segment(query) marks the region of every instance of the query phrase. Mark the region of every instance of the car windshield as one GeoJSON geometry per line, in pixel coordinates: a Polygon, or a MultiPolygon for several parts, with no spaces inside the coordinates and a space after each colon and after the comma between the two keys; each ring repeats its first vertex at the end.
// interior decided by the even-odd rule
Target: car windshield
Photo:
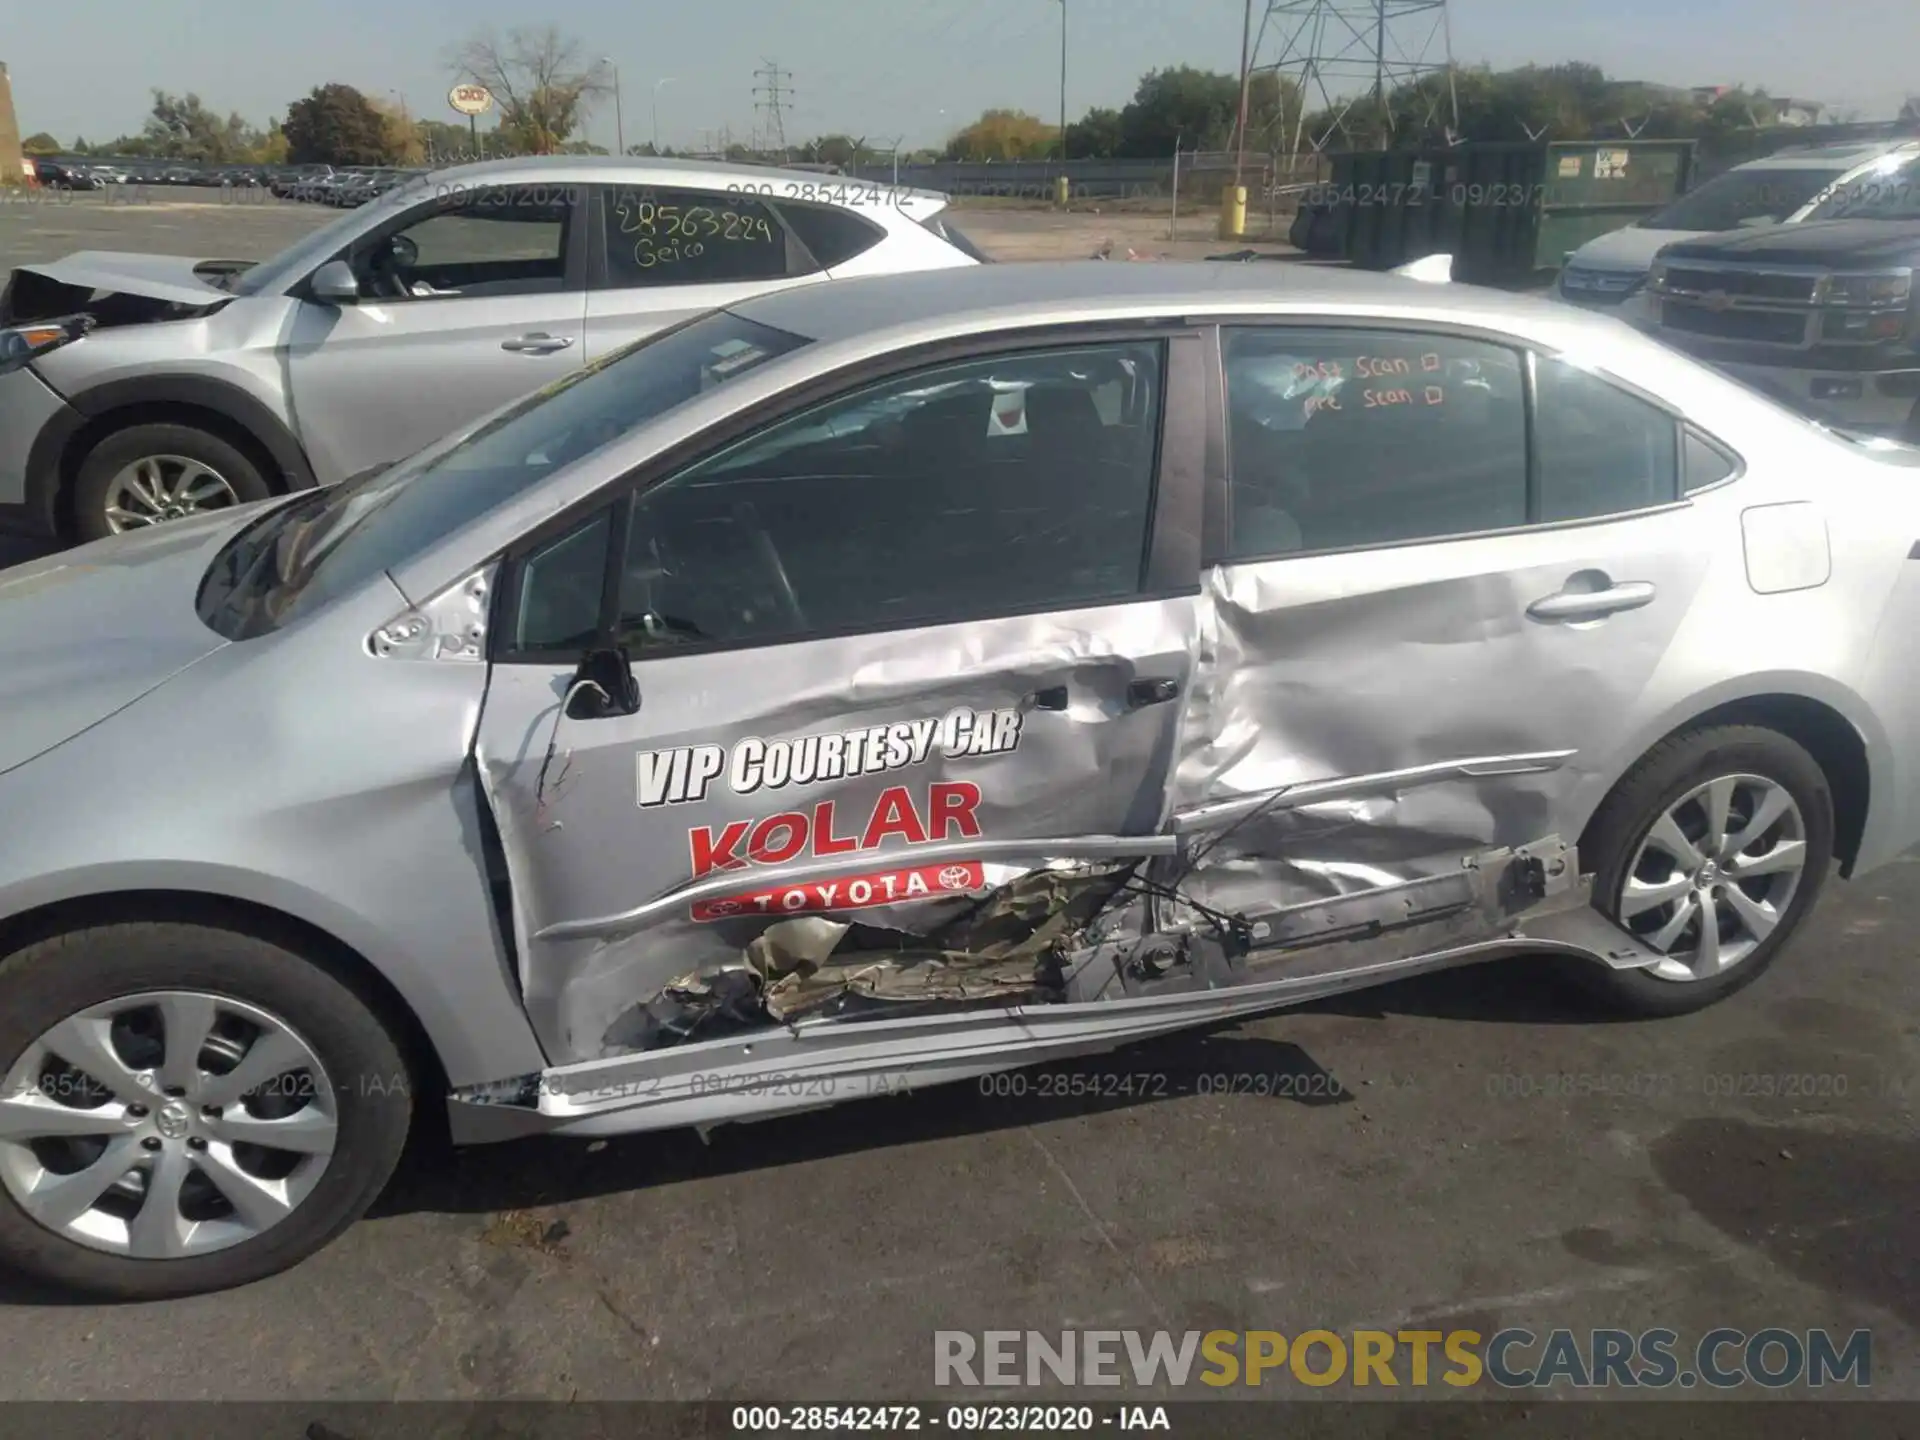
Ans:
{"type": "Polygon", "coordinates": [[[1696,232],[1720,232],[1757,224],[1780,223],[1811,202],[1844,172],[1832,168],[1782,167],[1728,172],[1704,183],[1640,223],[1644,228],[1696,232]]]}
{"type": "Polygon", "coordinates": [[[1901,162],[1891,162],[1835,186],[1809,218],[1817,220],[1844,219],[1905,220],[1920,219],[1920,157],[1910,157],[1901,162]]]}
{"type": "Polygon", "coordinates": [[[603,358],[485,420],[452,443],[433,446],[407,461],[370,472],[276,509],[225,545],[203,579],[198,607],[203,621],[234,641],[270,632],[402,562],[542,480],[668,411],[810,341],[716,310],[603,358]]]}

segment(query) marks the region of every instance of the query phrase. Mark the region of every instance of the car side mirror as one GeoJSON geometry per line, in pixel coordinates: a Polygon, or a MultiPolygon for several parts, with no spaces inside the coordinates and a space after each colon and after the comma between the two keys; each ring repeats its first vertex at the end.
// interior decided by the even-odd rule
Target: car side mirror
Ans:
{"type": "Polygon", "coordinates": [[[355,304],[361,297],[359,281],[350,265],[341,259],[328,262],[315,271],[309,282],[309,291],[314,299],[323,303],[336,304],[355,304]]]}
{"type": "Polygon", "coordinates": [[[642,708],[639,687],[632,670],[629,651],[624,647],[602,646],[589,651],[582,659],[569,686],[567,716],[571,719],[592,719],[634,715],[642,708]]]}

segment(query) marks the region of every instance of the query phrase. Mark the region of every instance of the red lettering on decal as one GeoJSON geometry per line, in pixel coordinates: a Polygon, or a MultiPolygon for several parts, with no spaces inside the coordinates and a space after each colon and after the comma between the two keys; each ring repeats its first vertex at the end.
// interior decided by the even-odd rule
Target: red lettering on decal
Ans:
{"type": "Polygon", "coordinates": [[[753,829],[747,848],[748,857],[758,864],[778,864],[792,859],[807,847],[808,831],[807,817],[801,813],[785,812],[761,820],[753,829]],[[778,844],[772,842],[776,833],[782,836],[778,844]]]}
{"type": "Polygon", "coordinates": [[[817,857],[825,857],[852,852],[860,848],[859,839],[852,837],[836,837],[833,832],[834,802],[829,800],[816,804],[813,810],[812,831],[813,854],[817,857]]]}
{"type": "Polygon", "coordinates": [[[977,863],[949,863],[849,876],[835,882],[782,887],[693,902],[689,917],[698,923],[799,913],[829,913],[892,903],[908,903],[985,889],[984,867],[977,863]]]}
{"type": "Polygon", "coordinates": [[[931,785],[929,808],[929,833],[935,842],[949,839],[955,831],[964,838],[977,838],[982,834],[975,812],[982,800],[979,786],[972,782],[940,782],[931,785]]]}
{"type": "Polygon", "coordinates": [[[748,834],[749,821],[735,821],[724,826],[716,840],[711,827],[701,826],[691,829],[692,877],[696,880],[712,872],[744,868],[746,862],[738,853],[741,844],[748,834]]]}
{"type": "Polygon", "coordinates": [[[883,791],[876,804],[861,844],[862,849],[876,849],[888,836],[899,835],[909,844],[924,844],[928,837],[909,791],[903,786],[894,786],[883,791]]]}

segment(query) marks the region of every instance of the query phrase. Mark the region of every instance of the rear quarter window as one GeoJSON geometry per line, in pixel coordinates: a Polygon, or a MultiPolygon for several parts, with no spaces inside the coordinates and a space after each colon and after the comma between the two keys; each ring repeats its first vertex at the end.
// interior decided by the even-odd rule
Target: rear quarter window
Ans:
{"type": "Polygon", "coordinates": [[[830,269],[847,262],[870,249],[882,239],[885,232],[877,225],[850,209],[843,207],[783,203],[775,207],[791,232],[805,247],[820,268],[830,269]]]}

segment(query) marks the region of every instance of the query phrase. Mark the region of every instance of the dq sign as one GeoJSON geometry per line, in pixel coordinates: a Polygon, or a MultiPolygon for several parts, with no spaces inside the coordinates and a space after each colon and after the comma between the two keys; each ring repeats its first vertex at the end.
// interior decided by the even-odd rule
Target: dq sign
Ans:
{"type": "Polygon", "coordinates": [[[493,97],[486,87],[476,84],[463,84],[451,88],[448,97],[450,107],[456,112],[469,117],[475,117],[488,111],[493,106],[493,97]]]}

